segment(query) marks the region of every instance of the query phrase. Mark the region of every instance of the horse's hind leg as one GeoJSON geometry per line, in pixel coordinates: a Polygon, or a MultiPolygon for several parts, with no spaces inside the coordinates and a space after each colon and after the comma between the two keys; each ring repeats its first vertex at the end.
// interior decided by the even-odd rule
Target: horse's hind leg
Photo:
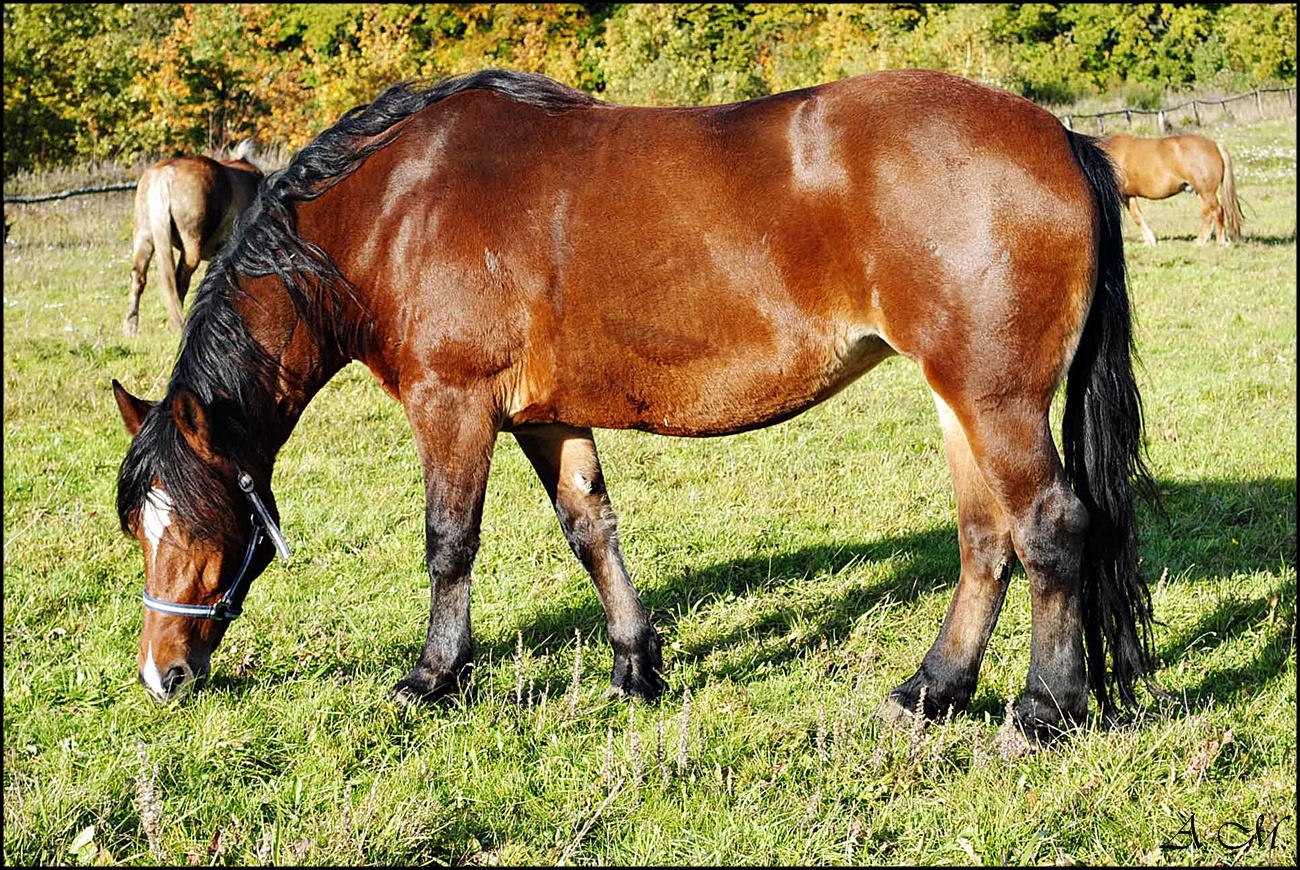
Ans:
{"type": "Polygon", "coordinates": [[[1210,189],[1208,193],[1197,192],[1201,208],[1201,228],[1195,243],[1197,247],[1206,245],[1217,227],[1218,238],[1221,244],[1226,244],[1224,233],[1224,217],[1223,210],[1214,191],[1210,189]]]}
{"type": "Polygon", "coordinates": [[[942,629],[915,675],[891,692],[884,712],[892,719],[915,711],[922,688],[926,689],[923,713],[930,718],[943,715],[950,705],[957,712],[966,708],[974,692],[982,658],[1002,606],[1015,560],[1010,519],[984,482],[960,424],[942,399],[936,395],[949,466],[952,474],[957,505],[961,568],[960,577],[942,629]]]}
{"type": "Polygon", "coordinates": [[[147,226],[142,229],[138,228],[133,232],[133,248],[132,265],[128,301],[128,309],[123,326],[125,335],[134,337],[138,332],[138,313],[140,298],[146,286],[148,268],[154,249],[152,239],[147,226]]]}
{"type": "Polygon", "coordinates": [[[426,561],[431,587],[430,614],[425,644],[415,668],[396,685],[391,697],[400,702],[435,698],[460,688],[472,659],[472,637],[470,623],[470,572],[478,547],[484,497],[496,427],[487,397],[466,395],[440,386],[417,384],[404,389],[402,399],[413,430],[424,474],[426,490],[426,561]]]}
{"type": "Polygon", "coordinates": [[[1014,709],[1021,726],[1034,737],[1049,738],[1069,723],[1082,722],[1086,717],[1088,696],[1082,630],[1082,549],[1090,521],[1086,507],[1069,487],[1051,433],[1046,404],[1036,413],[989,410],[974,418],[968,431],[982,448],[977,460],[991,488],[1012,518],[1012,541],[1029,578],[1033,622],[1030,661],[1025,688],[1014,709]]]}
{"type": "Polygon", "coordinates": [[[171,328],[179,330],[183,320],[183,304],[189,289],[192,277],[200,262],[200,246],[196,238],[182,238],[182,252],[175,269],[174,296],[168,295],[166,298],[171,328]]]}
{"type": "Polygon", "coordinates": [[[1214,229],[1218,228],[1219,242],[1223,242],[1223,206],[1218,204],[1218,199],[1213,189],[1206,192],[1196,191],[1196,198],[1200,200],[1201,206],[1201,230],[1196,239],[1196,247],[1203,247],[1205,243],[1210,241],[1210,235],[1214,235],[1214,229]]]}
{"type": "Polygon", "coordinates": [[[1154,233],[1146,222],[1137,202],[1137,198],[1133,196],[1126,196],[1125,203],[1132,217],[1142,233],[1146,244],[1154,246],[1157,242],[1156,237],[1154,233]]]}
{"type": "Polygon", "coordinates": [[[1010,391],[1002,368],[989,375],[1002,383],[985,383],[966,369],[948,373],[926,372],[933,388],[945,399],[960,423],[970,446],[971,455],[990,493],[1008,517],[1012,544],[1029,578],[1033,621],[1030,661],[1026,686],[1014,709],[1021,727],[1037,739],[1050,738],[1067,724],[1085,720],[1088,700],[1081,618],[1081,558],[1089,518],[1086,508],[1069,487],[1052,437],[1048,414],[1052,389],[1032,385],[1031,366],[1025,366],[1026,382],[1010,391]]]}
{"type": "Polygon", "coordinates": [[[590,430],[556,425],[514,433],[518,443],[532,464],[552,502],[566,539],[592,578],[604,608],[614,659],[610,690],[654,701],[664,689],[660,640],[625,569],[617,538],[616,521],[605,486],[597,452],[590,430]]]}

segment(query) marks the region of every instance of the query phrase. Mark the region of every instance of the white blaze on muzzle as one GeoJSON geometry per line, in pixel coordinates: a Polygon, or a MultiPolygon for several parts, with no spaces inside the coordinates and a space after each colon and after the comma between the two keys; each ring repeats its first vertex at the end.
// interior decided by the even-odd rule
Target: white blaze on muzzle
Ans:
{"type": "Polygon", "coordinates": [[[160,488],[152,487],[146,497],[145,503],[141,511],[141,520],[146,538],[150,542],[151,550],[149,555],[151,567],[156,560],[159,542],[166,528],[170,525],[173,502],[170,496],[160,488]]]}
{"type": "Polygon", "coordinates": [[[164,698],[167,694],[163,688],[159,671],[152,655],[152,645],[150,644],[147,651],[147,656],[141,674],[143,680],[148,688],[155,692],[159,696],[164,698]]]}

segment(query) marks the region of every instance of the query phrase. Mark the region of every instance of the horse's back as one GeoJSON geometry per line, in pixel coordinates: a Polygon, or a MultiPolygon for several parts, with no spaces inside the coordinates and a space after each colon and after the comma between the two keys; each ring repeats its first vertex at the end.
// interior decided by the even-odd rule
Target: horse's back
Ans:
{"type": "Polygon", "coordinates": [[[378,327],[396,336],[385,359],[368,360],[386,382],[399,382],[425,369],[456,370],[450,381],[498,377],[504,411],[513,423],[551,422],[693,434],[718,434],[782,419],[827,397],[894,351],[925,361],[962,329],[967,336],[1014,313],[1034,323],[1038,338],[1073,331],[1091,286],[1095,219],[1091,193],[1062,127],[1049,113],[1018,97],[937,72],[881,73],[743,103],[697,108],[639,108],[602,104],[552,114],[486,91],[466,91],[422,111],[350,178],[300,210],[300,231],[329,249],[351,282],[374,296],[378,327]],[[327,242],[345,211],[366,231],[327,242]],[[1085,284],[1084,303],[1063,307],[1044,301],[1085,284]],[[382,294],[399,288],[400,302],[386,303],[382,294]]]}

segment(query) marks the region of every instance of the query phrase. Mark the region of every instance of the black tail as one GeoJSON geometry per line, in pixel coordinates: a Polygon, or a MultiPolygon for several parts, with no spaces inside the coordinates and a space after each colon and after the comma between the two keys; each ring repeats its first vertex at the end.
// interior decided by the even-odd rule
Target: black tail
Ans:
{"type": "Polygon", "coordinates": [[[1148,676],[1154,665],[1151,634],[1152,614],[1150,594],[1138,560],[1138,540],[1133,497],[1135,486],[1148,501],[1158,506],[1157,490],[1143,459],[1143,407],[1133,372],[1134,348],[1121,227],[1121,200],[1113,166],[1093,137],[1070,132],[1071,144],[1091,186],[1099,215],[1098,271],[1093,301],[1068,375],[1063,424],[1064,465],[1067,479],[1090,513],[1091,527],[1083,551],[1082,580],[1083,622],[1089,683],[1105,716],[1113,713],[1112,689],[1123,706],[1135,706],[1134,681],[1148,676]]]}

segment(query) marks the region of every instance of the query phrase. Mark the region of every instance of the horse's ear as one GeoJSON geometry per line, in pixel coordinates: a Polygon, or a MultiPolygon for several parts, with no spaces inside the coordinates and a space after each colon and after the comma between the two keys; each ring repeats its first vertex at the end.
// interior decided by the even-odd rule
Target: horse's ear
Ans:
{"type": "Polygon", "coordinates": [[[191,448],[202,461],[211,462],[217,457],[214,450],[210,415],[208,410],[194,393],[185,389],[179,389],[175,394],[172,400],[171,408],[175,424],[191,448]]]}
{"type": "Polygon", "coordinates": [[[114,395],[126,429],[129,435],[134,437],[148,412],[156,403],[138,398],[129,393],[117,380],[113,378],[112,383],[114,395]]]}

